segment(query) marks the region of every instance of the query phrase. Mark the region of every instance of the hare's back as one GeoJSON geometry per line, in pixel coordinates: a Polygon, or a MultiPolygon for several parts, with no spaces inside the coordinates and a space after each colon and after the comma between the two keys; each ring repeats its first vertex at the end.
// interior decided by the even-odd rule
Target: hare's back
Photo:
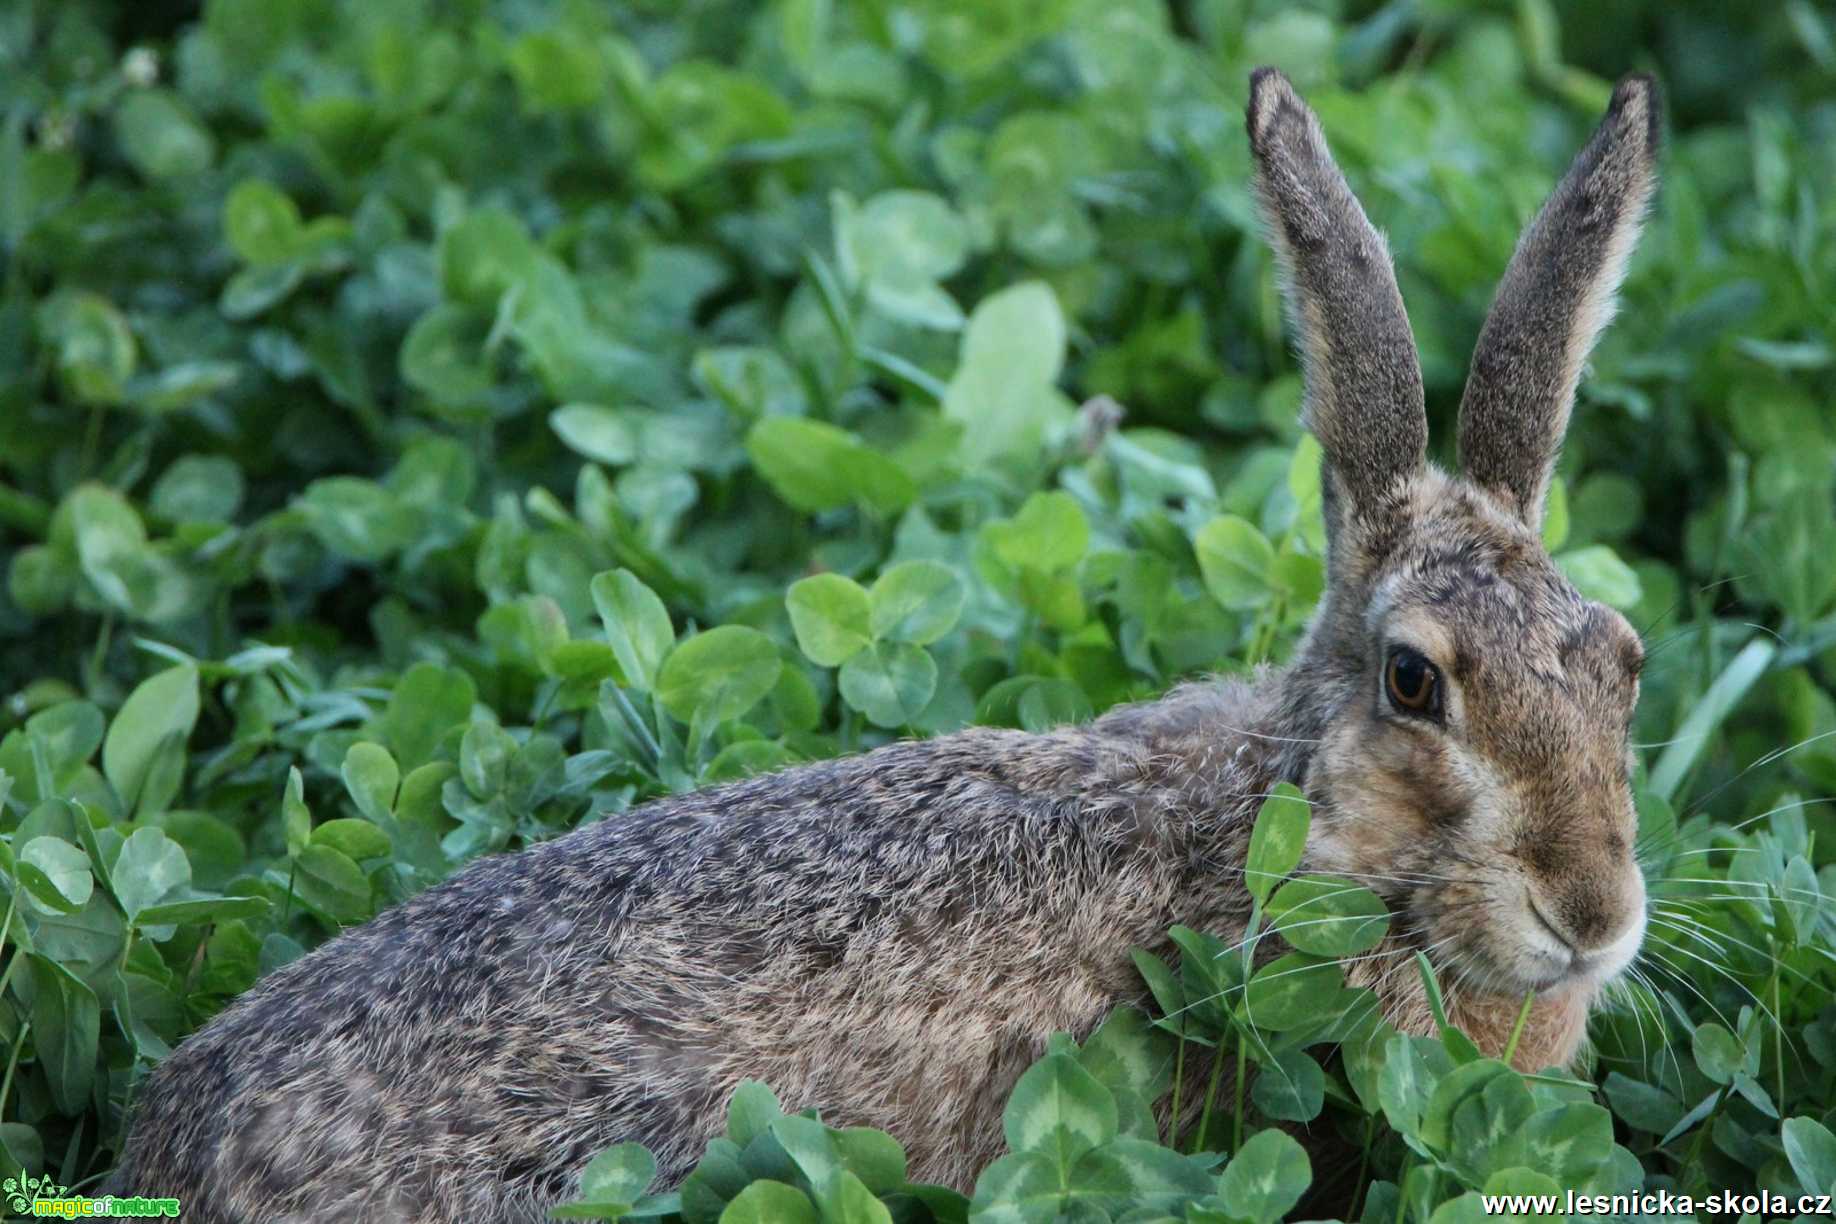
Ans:
{"type": "Polygon", "coordinates": [[[378,1194],[458,1206],[468,1184],[501,1199],[506,1186],[557,1197],[595,1150],[622,1139],[648,1143],[675,1173],[694,1160],[736,1080],[758,1076],[812,1103],[854,1103],[883,1122],[898,1117],[915,1082],[947,1096],[971,1096],[1022,1066],[1033,1038],[1099,1013],[1130,980],[1120,963],[1106,985],[1070,925],[1090,921],[1090,890],[1120,883],[1139,920],[1104,924],[1124,963],[1134,925],[1149,939],[1164,916],[1155,887],[1127,879],[1141,849],[1127,821],[1112,830],[1081,818],[1102,750],[1084,737],[1030,737],[984,730],[831,762],[649,804],[520,853],[487,859],[276,972],[183,1045],[146,1083],[121,1181],[149,1193],[155,1185],[269,1212],[367,1205],[378,1194]],[[963,1039],[935,1022],[971,999],[985,1047],[980,1058],[938,1057],[929,1044],[963,1039]]]}

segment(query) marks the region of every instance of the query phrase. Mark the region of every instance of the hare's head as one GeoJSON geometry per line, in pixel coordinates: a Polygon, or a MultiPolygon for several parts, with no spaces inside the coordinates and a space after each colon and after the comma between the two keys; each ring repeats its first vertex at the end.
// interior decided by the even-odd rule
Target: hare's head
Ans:
{"type": "Polygon", "coordinates": [[[1628,734],[1643,654],[1638,635],[1619,613],[1579,595],[1540,543],[1543,503],[1584,360],[1613,310],[1614,296],[1655,183],[1659,99],[1649,78],[1630,77],[1616,88],[1608,115],[1520,241],[1478,342],[1460,412],[1458,476],[1428,464],[1422,378],[1389,255],[1330,157],[1317,120],[1280,74],[1265,68],[1253,76],[1247,121],[1261,199],[1284,273],[1307,378],[1306,422],[1322,443],[1329,579],[1326,598],[1297,660],[1293,701],[1298,722],[1323,728],[1304,780],[1316,807],[1310,859],[1318,869],[1359,873],[1392,903],[1409,935],[1455,981],[1492,994],[1600,984],[1630,963],[1645,931],[1645,896],[1636,861],[1628,734]]]}

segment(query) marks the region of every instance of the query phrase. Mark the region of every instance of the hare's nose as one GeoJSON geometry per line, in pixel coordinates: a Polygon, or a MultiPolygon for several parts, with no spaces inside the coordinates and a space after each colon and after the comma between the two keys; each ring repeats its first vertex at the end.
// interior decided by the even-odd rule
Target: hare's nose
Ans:
{"type": "Polygon", "coordinates": [[[1527,904],[1538,925],[1579,961],[1611,952],[1623,944],[1643,921],[1644,893],[1642,881],[1635,870],[1622,879],[1573,878],[1561,881],[1557,887],[1531,885],[1527,890],[1527,904]]]}
{"type": "Polygon", "coordinates": [[[1537,889],[1531,888],[1526,890],[1526,905],[1532,917],[1543,933],[1558,943],[1572,956],[1578,954],[1575,940],[1566,930],[1566,924],[1551,915],[1551,907],[1540,903],[1537,889]]]}

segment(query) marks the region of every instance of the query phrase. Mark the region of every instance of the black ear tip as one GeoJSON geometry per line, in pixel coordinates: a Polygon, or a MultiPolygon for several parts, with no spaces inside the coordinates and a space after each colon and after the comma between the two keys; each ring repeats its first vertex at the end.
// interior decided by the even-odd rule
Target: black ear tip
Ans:
{"type": "Polygon", "coordinates": [[[1662,139],[1662,117],[1663,103],[1662,90],[1656,77],[1649,73],[1639,72],[1623,76],[1616,84],[1608,110],[1608,116],[1617,119],[1631,108],[1637,108],[1643,118],[1647,145],[1655,153],[1662,139]]]}
{"type": "Polygon", "coordinates": [[[1272,66],[1264,65],[1252,69],[1249,79],[1251,97],[1254,98],[1266,82],[1273,80],[1285,81],[1285,76],[1280,70],[1272,66]]]}
{"type": "Polygon", "coordinates": [[[1290,81],[1280,70],[1270,66],[1260,66],[1251,72],[1249,80],[1249,97],[1246,109],[1246,126],[1253,151],[1261,152],[1264,146],[1264,138],[1273,123],[1289,106],[1299,106],[1299,100],[1290,81]]]}
{"type": "Polygon", "coordinates": [[[1635,92],[1655,97],[1660,87],[1657,79],[1653,73],[1640,71],[1626,74],[1615,83],[1615,99],[1635,92]]]}

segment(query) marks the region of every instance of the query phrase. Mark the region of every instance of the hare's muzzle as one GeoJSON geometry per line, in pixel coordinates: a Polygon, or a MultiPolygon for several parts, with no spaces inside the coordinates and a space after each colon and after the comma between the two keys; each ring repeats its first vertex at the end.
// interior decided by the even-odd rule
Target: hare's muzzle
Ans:
{"type": "Polygon", "coordinates": [[[1528,882],[1524,891],[1522,921],[1518,924],[1528,950],[1550,966],[1552,980],[1583,978],[1602,983],[1610,979],[1631,964],[1641,944],[1646,924],[1645,889],[1637,867],[1616,865],[1597,874],[1576,872],[1566,879],[1528,882]]]}

